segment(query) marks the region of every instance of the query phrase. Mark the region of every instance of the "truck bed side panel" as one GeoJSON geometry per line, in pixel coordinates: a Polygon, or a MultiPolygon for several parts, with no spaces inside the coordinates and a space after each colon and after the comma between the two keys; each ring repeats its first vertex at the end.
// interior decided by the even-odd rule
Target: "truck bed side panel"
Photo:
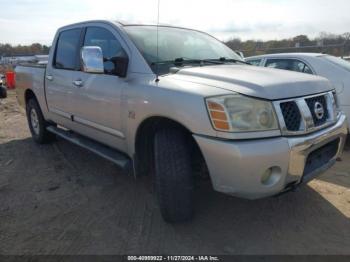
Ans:
{"type": "Polygon", "coordinates": [[[48,110],[46,102],[44,84],[45,71],[45,67],[33,66],[17,66],[15,72],[16,70],[16,90],[19,104],[25,109],[25,95],[27,90],[29,89],[33,91],[39,103],[41,109],[45,118],[48,119],[48,110]]]}

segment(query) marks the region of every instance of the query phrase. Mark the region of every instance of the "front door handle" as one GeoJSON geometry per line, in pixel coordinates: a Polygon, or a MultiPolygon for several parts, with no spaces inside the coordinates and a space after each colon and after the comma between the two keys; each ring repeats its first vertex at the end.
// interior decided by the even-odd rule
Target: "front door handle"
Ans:
{"type": "Polygon", "coordinates": [[[53,79],[53,76],[51,75],[46,75],[46,79],[50,81],[54,80],[53,79]]]}
{"type": "Polygon", "coordinates": [[[73,81],[73,83],[76,87],[80,87],[83,86],[83,81],[79,79],[80,80],[77,80],[73,81]]]}

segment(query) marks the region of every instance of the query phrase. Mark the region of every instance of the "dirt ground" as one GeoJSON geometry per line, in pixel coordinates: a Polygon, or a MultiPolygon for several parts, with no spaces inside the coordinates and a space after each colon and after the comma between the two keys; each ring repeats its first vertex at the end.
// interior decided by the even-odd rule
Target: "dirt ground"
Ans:
{"type": "Polygon", "coordinates": [[[179,225],[169,225],[162,221],[148,178],[136,180],[132,177],[121,174],[116,166],[87,151],[60,139],[51,145],[38,146],[31,140],[24,114],[19,108],[15,99],[15,94],[11,92],[8,99],[1,100],[0,107],[0,254],[7,254],[213,254],[350,254],[350,149],[344,153],[342,161],[318,179],[294,193],[289,193],[279,197],[253,201],[244,200],[216,193],[208,186],[199,187],[196,194],[197,207],[195,220],[191,223],[179,225]]]}

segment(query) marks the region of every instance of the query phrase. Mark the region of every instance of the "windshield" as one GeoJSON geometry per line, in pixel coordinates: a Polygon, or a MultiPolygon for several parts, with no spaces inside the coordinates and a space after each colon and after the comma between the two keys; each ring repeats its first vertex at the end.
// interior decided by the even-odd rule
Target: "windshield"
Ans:
{"type": "Polygon", "coordinates": [[[332,63],[337,65],[348,71],[350,71],[350,62],[340,58],[332,56],[324,56],[322,57],[332,63]]]}
{"type": "MultiPolygon", "coordinates": [[[[154,72],[158,71],[159,74],[163,74],[168,73],[170,68],[174,66],[174,62],[179,60],[190,62],[197,65],[202,65],[211,60],[224,61],[237,60],[243,62],[242,58],[224,44],[213,37],[204,33],[187,29],[159,26],[158,39],[158,58],[157,55],[157,26],[125,26],[124,28],[131,39],[140,51],[154,72]],[[204,63],[198,63],[198,61],[202,61],[204,63]]],[[[185,63],[182,65],[187,65],[190,63],[185,63]]],[[[216,63],[207,63],[211,65],[216,63]]]]}

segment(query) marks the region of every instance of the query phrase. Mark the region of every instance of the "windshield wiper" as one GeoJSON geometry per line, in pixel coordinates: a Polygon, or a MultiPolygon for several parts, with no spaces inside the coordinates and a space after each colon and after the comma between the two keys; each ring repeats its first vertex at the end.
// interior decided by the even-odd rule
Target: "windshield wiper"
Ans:
{"type": "Polygon", "coordinates": [[[222,64],[224,63],[216,59],[194,59],[182,57],[172,60],[164,61],[160,61],[152,62],[151,65],[169,64],[173,64],[176,66],[181,66],[187,64],[197,64],[204,65],[205,63],[216,64],[222,64]]]}
{"type": "Polygon", "coordinates": [[[152,66],[156,65],[169,64],[173,64],[176,66],[181,66],[191,64],[200,64],[201,66],[205,64],[206,63],[212,64],[216,64],[235,63],[241,63],[249,65],[251,64],[241,60],[223,57],[221,57],[217,59],[193,59],[184,57],[180,57],[173,60],[161,61],[152,62],[151,64],[152,66]]]}
{"type": "Polygon", "coordinates": [[[227,62],[241,63],[249,65],[252,65],[249,63],[241,60],[229,58],[224,57],[220,57],[218,60],[224,63],[227,62]]]}
{"type": "Polygon", "coordinates": [[[182,57],[175,59],[175,63],[184,64],[189,64],[193,63],[202,64],[206,63],[215,64],[222,64],[222,62],[220,61],[209,59],[194,59],[182,57]]]}

